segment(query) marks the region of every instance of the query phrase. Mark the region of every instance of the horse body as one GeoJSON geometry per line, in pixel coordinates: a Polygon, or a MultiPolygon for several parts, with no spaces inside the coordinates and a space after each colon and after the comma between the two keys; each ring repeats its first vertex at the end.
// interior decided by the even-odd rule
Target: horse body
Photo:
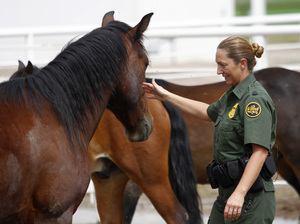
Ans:
{"type": "Polygon", "coordinates": [[[31,111],[24,110],[22,114],[14,112],[24,109],[24,105],[20,105],[19,108],[10,107],[1,109],[1,139],[5,139],[4,144],[1,143],[1,181],[0,192],[1,204],[0,208],[1,214],[0,219],[2,223],[34,223],[37,219],[41,223],[48,223],[43,217],[60,217],[63,213],[67,213],[68,218],[70,219],[84,196],[89,180],[89,169],[87,157],[83,151],[78,151],[78,154],[74,154],[74,151],[68,149],[72,148],[65,131],[53,114],[50,107],[45,104],[42,112],[43,118],[31,111]],[[74,169],[77,165],[75,164],[81,164],[81,169],[74,169]],[[79,183],[76,177],[79,177],[79,183]]]}
{"type": "MultiPolygon", "coordinates": [[[[129,142],[124,135],[123,129],[119,122],[110,111],[105,111],[97,129],[90,143],[89,153],[91,166],[92,178],[95,188],[98,212],[101,219],[101,223],[130,223],[132,216],[124,217],[123,210],[135,205],[129,205],[127,200],[122,208],[123,195],[126,185],[129,178],[136,183],[139,187],[148,197],[156,209],[167,223],[201,223],[201,218],[199,208],[198,199],[191,155],[188,160],[189,146],[186,150],[178,141],[186,134],[184,132],[171,137],[171,129],[175,129],[170,120],[170,116],[171,111],[167,112],[161,102],[157,101],[148,101],[148,107],[154,119],[154,124],[153,132],[147,141],[143,142],[129,142]],[[100,170],[98,161],[108,157],[118,166],[113,166],[110,170],[110,176],[106,179],[101,178],[96,174],[100,170]],[[170,173],[173,173],[170,163],[179,168],[174,176],[169,178],[170,173]],[[173,157],[169,152],[178,147],[178,151],[173,152],[178,158],[174,160],[168,157],[173,157]],[[170,145],[170,139],[173,139],[180,146],[170,145]],[[180,183],[170,185],[175,180],[180,183]],[[187,191],[181,195],[184,190],[187,191]],[[185,182],[185,185],[181,181],[185,182]]],[[[184,130],[181,122],[179,129],[184,130]]],[[[131,192],[135,192],[138,189],[134,188],[131,192]]],[[[178,122],[178,117],[172,120],[178,122]]],[[[135,197],[139,197],[140,191],[135,197]]],[[[131,200],[131,196],[127,199],[131,200]]]]}
{"type": "Polygon", "coordinates": [[[0,84],[0,165],[1,169],[0,174],[1,183],[0,190],[0,223],[42,223],[65,224],[72,223],[72,217],[83,198],[87,189],[90,177],[89,162],[87,152],[89,142],[106,107],[112,110],[125,127],[127,136],[130,140],[139,141],[147,139],[152,130],[152,118],[147,109],[146,98],[141,86],[145,76],[145,71],[148,59],[141,43],[142,34],[147,28],[152,14],[146,15],[136,27],[132,28],[125,24],[114,20],[111,12],[104,16],[103,28],[97,29],[70,45],[45,67],[32,76],[17,78],[0,84]],[[106,45],[108,41],[113,41],[113,44],[106,45]]]}
{"type": "Polygon", "coordinates": [[[259,80],[269,93],[273,100],[277,111],[278,120],[276,138],[276,146],[279,151],[279,156],[275,151],[273,155],[277,164],[278,173],[289,183],[293,186],[300,196],[300,163],[299,165],[300,153],[298,147],[300,144],[300,140],[297,134],[299,127],[299,116],[298,112],[300,109],[299,105],[300,97],[300,73],[282,68],[271,68],[258,71],[255,74],[257,79],[259,80]]]}

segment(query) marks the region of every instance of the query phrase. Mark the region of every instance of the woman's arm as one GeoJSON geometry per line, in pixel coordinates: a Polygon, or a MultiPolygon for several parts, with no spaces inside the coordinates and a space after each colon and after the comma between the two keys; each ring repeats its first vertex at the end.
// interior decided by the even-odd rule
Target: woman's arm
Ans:
{"type": "Polygon", "coordinates": [[[258,176],[268,155],[268,150],[264,147],[259,145],[253,144],[252,145],[253,152],[248,162],[241,179],[235,190],[229,198],[225,207],[224,212],[224,218],[230,220],[237,219],[241,214],[242,208],[244,201],[244,199],[247,193],[254,183],[258,176]]]}
{"type": "Polygon", "coordinates": [[[156,99],[162,101],[167,101],[173,105],[181,110],[190,114],[191,115],[206,121],[211,121],[211,120],[207,113],[207,109],[209,105],[205,103],[193,100],[179,96],[168,91],[162,87],[157,84],[153,78],[152,80],[152,84],[150,83],[143,83],[143,87],[146,93],[149,93],[153,95],[146,96],[151,99],[156,99]]]}

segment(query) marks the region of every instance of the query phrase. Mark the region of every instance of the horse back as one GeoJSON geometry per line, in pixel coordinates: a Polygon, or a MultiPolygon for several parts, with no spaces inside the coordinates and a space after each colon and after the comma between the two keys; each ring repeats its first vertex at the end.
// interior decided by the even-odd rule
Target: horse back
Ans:
{"type": "Polygon", "coordinates": [[[267,91],[271,97],[275,105],[277,114],[277,135],[276,143],[279,149],[283,155],[285,155],[289,162],[294,168],[294,170],[300,170],[300,166],[296,167],[294,165],[299,164],[300,155],[298,150],[300,143],[300,139],[298,135],[300,120],[299,112],[300,110],[300,73],[298,72],[282,68],[268,68],[266,69],[260,70],[254,73],[256,78],[264,87],[267,91]]]}

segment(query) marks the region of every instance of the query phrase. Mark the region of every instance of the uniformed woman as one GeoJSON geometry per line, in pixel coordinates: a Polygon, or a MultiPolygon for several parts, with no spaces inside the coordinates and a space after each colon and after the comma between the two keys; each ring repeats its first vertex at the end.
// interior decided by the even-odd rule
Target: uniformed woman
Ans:
{"type": "Polygon", "coordinates": [[[227,84],[231,86],[227,92],[216,102],[210,105],[176,95],[159,86],[153,78],[152,83],[143,83],[144,92],[150,93],[149,98],[169,102],[183,111],[204,120],[215,122],[214,145],[213,152],[214,162],[209,164],[210,170],[209,176],[212,186],[217,187],[219,194],[213,206],[208,223],[213,224],[231,223],[256,224],[272,223],[275,213],[276,206],[273,183],[271,177],[274,173],[267,177],[262,175],[262,168],[266,166],[265,162],[275,142],[276,122],[276,112],[272,100],[264,88],[255,78],[252,72],[256,62],[255,56],[260,58],[265,48],[255,43],[251,44],[243,38],[236,36],[232,36],[222,41],[219,45],[216,52],[217,74],[223,76],[227,84]]]}

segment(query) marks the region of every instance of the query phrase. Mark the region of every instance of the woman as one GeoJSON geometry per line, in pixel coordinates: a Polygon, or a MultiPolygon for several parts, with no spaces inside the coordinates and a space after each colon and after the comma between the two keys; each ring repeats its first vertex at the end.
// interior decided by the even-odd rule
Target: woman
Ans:
{"type": "Polygon", "coordinates": [[[231,223],[272,223],[275,215],[275,207],[276,207],[273,183],[270,177],[261,178],[261,171],[270,152],[275,142],[276,122],[276,113],[274,105],[269,95],[252,74],[253,68],[256,64],[256,57],[260,58],[265,48],[255,43],[251,44],[241,37],[233,36],[222,41],[219,45],[216,52],[217,74],[223,76],[227,84],[231,86],[227,92],[216,102],[210,105],[178,96],[164,89],[152,79],[152,84],[148,83],[143,84],[144,91],[151,94],[148,98],[169,102],[184,111],[203,120],[215,122],[214,145],[213,153],[214,162],[209,165],[208,175],[210,179],[215,179],[219,190],[219,194],[213,206],[208,223],[212,224],[231,223]]]}

